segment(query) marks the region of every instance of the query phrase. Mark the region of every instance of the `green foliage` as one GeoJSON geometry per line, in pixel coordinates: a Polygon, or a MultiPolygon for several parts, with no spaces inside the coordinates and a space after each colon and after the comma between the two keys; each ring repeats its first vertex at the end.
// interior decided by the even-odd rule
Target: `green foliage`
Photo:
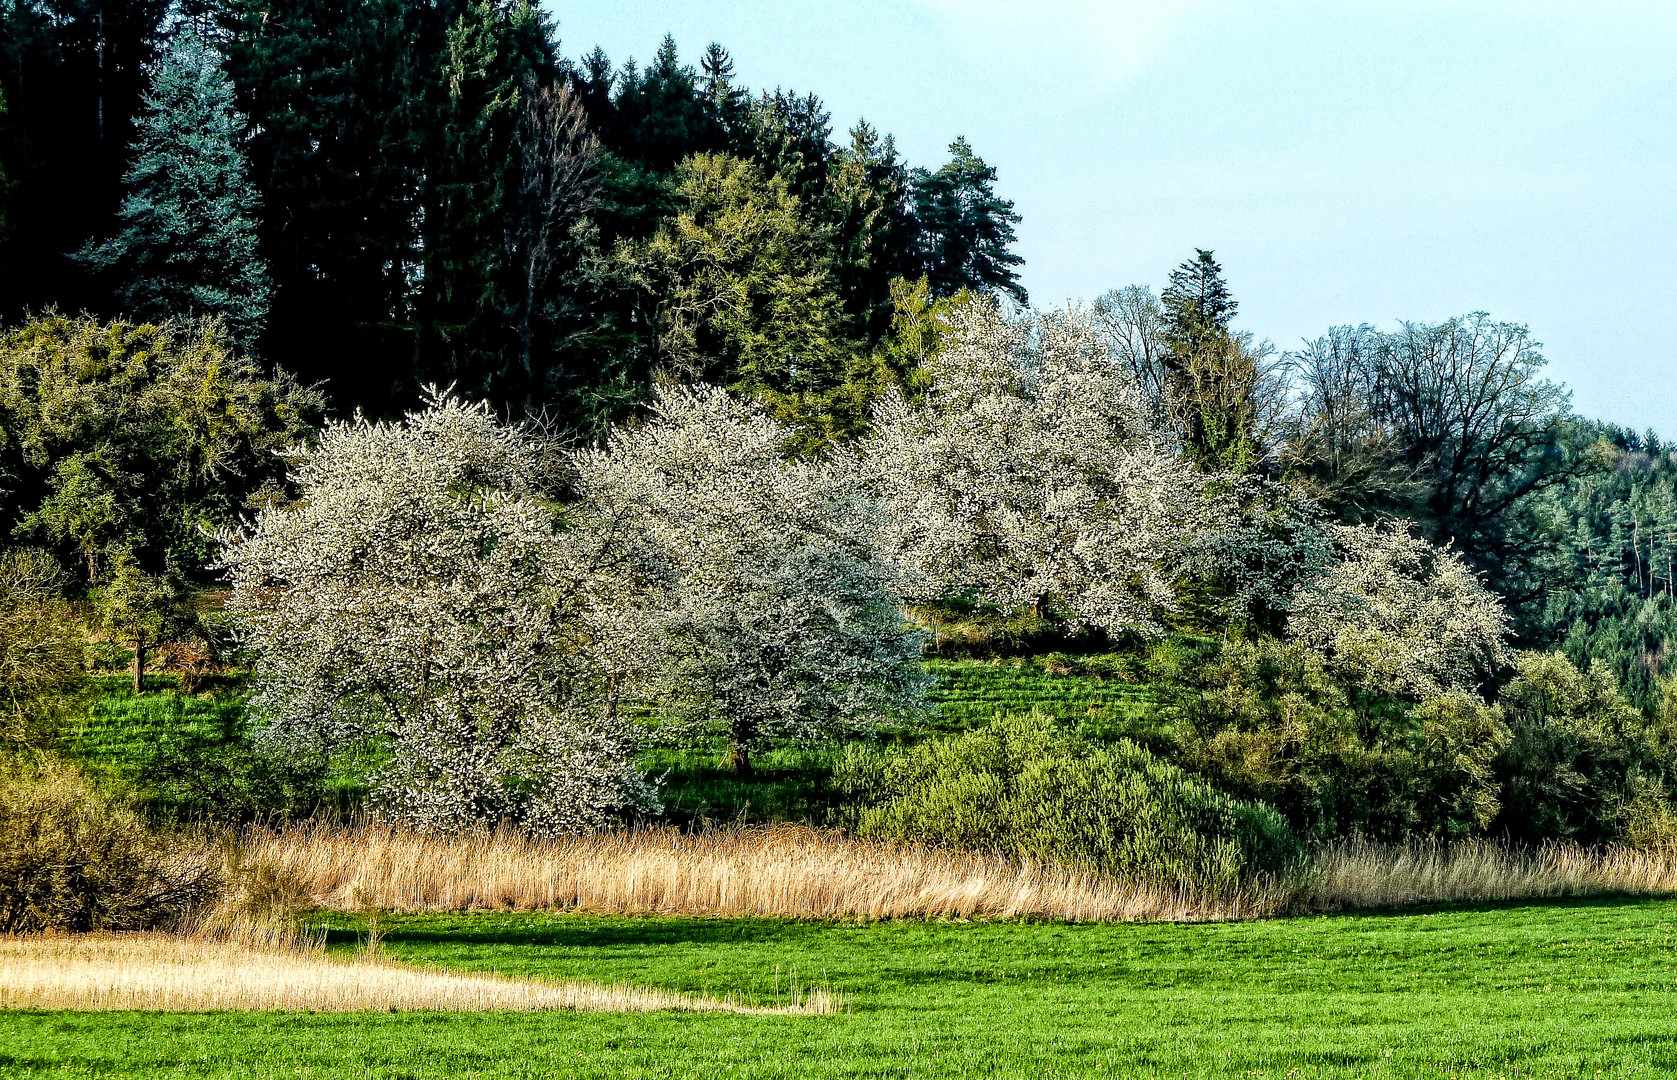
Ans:
{"type": "Polygon", "coordinates": [[[196,621],[189,594],[179,581],[147,574],[140,570],[129,551],[122,549],[113,554],[102,582],[93,592],[94,607],[102,629],[133,649],[133,689],[136,694],[142,692],[148,652],[163,641],[190,633],[196,621]]]}
{"type": "Polygon", "coordinates": [[[1671,674],[1669,659],[1677,633],[1677,602],[1673,598],[1677,541],[1677,460],[1652,432],[1640,435],[1610,426],[1579,421],[1565,427],[1566,452],[1570,457],[1591,453],[1611,464],[1565,482],[1528,501],[1521,527],[1534,549],[1521,588],[1541,594],[1539,600],[1514,608],[1516,630],[1532,646],[1561,649],[1580,669],[1600,660],[1611,670],[1628,699],[1645,711],[1657,708],[1661,680],[1671,674]]]}
{"type": "Polygon", "coordinates": [[[0,741],[18,746],[37,746],[49,740],[82,685],[86,652],[83,630],[59,595],[63,572],[46,553],[28,549],[0,550],[0,741]]]}
{"type": "Polygon", "coordinates": [[[1670,814],[1663,792],[1677,775],[1677,717],[1665,716],[1650,720],[1624,700],[1607,665],[1597,663],[1581,673],[1563,654],[1525,653],[1516,658],[1516,676],[1504,687],[1499,702],[1514,736],[1496,764],[1504,793],[1500,827],[1519,840],[1570,839],[1591,843],[1616,840],[1633,828],[1643,840],[1661,813],[1670,814]],[[1626,808],[1635,803],[1636,812],[1627,817],[1626,808]]]}
{"type": "Polygon", "coordinates": [[[800,216],[799,204],[783,178],[763,172],[755,163],[721,155],[700,154],[683,161],[674,176],[678,211],[644,246],[623,252],[655,301],[661,362],[683,378],[778,396],[828,391],[839,382],[842,360],[838,300],[825,270],[816,236],[800,216]]]}
{"type": "Polygon", "coordinates": [[[1496,785],[1486,766],[1509,738],[1497,714],[1466,694],[1453,694],[1412,709],[1399,701],[1350,686],[1333,675],[1320,658],[1295,645],[1261,640],[1231,643],[1187,672],[1177,731],[1183,763],[1226,791],[1275,806],[1302,834],[1322,838],[1359,833],[1374,839],[1401,841],[1419,833],[1443,839],[1482,832],[1498,806],[1496,785]]]}
{"type": "Polygon", "coordinates": [[[99,270],[116,275],[123,308],[132,317],[160,322],[175,317],[208,317],[223,320],[234,342],[248,349],[257,340],[267,313],[271,289],[265,265],[257,251],[258,197],[247,176],[248,167],[240,144],[246,120],[235,109],[232,84],[221,69],[221,56],[189,21],[179,24],[146,92],[131,151],[133,160],[124,178],[128,193],[119,212],[122,229],[113,238],[85,250],[82,257],[99,270]]]}
{"type": "Polygon", "coordinates": [[[230,523],[254,501],[276,493],[285,466],[276,454],[307,435],[320,416],[322,401],[282,373],[270,378],[233,350],[223,331],[214,325],[108,323],[49,314],[0,335],[0,529],[50,546],[86,585],[104,582],[116,560],[127,555],[141,572],[199,579],[214,551],[208,531],[230,523]]]}
{"type": "Polygon", "coordinates": [[[1001,198],[993,191],[998,172],[977,155],[963,136],[949,145],[950,161],[937,170],[915,169],[912,175],[912,198],[918,235],[917,248],[921,267],[937,296],[952,296],[964,290],[990,294],[1006,293],[1021,305],[1029,301],[1016,269],[1024,260],[1011,251],[1019,218],[1012,201],[1001,198]]]}
{"type": "Polygon", "coordinates": [[[1049,860],[1084,869],[1190,888],[1228,889],[1289,870],[1300,849],[1281,817],[1265,807],[1232,799],[1127,741],[1099,748],[1064,732],[1041,713],[1001,717],[985,728],[912,746],[871,752],[854,747],[839,764],[834,784],[854,800],[855,828],[861,836],[997,850],[1016,857],[1049,860]]]}
{"type": "Polygon", "coordinates": [[[1230,294],[1221,269],[1210,250],[1196,249],[1196,258],[1178,266],[1160,297],[1163,319],[1158,332],[1165,349],[1161,357],[1165,373],[1164,399],[1185,439],[1189,455],[1208,471],[1242,474],[1254,472],[1263,457],[1261,430],[1266,406],[1268,346],[1254,346],[1249,336],[1232,333],[1231,321],[1239,305],[1230,294]]]}
{"type": "Polygon", "coordinates": [[[54,762],[14,759],[0,763],[0,931],[15,933],[48,931],[135,930],[170,925],[215,896],[221,885],[221,868],[214,854],[169,843],[148,833],[138,816],[120,800],[99,789],[74,769],[54,762]]]}

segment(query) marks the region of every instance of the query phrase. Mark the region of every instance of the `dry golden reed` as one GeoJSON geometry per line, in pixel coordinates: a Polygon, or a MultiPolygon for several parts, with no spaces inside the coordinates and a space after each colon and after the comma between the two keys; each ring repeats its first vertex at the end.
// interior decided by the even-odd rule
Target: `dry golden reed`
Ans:
{"type": "Polygon", "coordinates": [[[1040,864],[1019,864],[994,855],[856,840],[839,833],[792,825],[737,827],[693,833],[650,828],[540,841],[508,830],[447,838],[403,833],[375,826],[341,827],[313,824],[292,829],[251,833],[243,855],[248,863],[296,884],[314,906],[343,910],[373,906],[396,911],[577,910],[606,914],[652,913],[809,918],[1037,917],[1079,921],[1151,921],[1244,918],[1274,913],[1286,900],[1284,891],[1215,897],[1040,864]]]}
{"type": "Polygon", "coordinates": [[[693,833],[650,828],[540,841],[509,830],[456,837],[421,836],[374,826],[341,827],[316,823],[278,831],[257,830],[248,836],[243,858],[295,888],[307,905],[342,910],[376,907],[394,911],[576,910],[602,914],[670,914],[812,918],[1044,918],[1071,921],[1212,921],[1428,902],[1491,900],[1614,892],[1653,895],[1677,892],[1677,860],[1671,852],[1599,851],[1561,844],[1522,854],[1488,842],[1403,846],[1343,843],[1320,849],[1306,873],[1234,894],[1200,893],[971,852],[858,840],[836,832],[791,825],[736,827],[693,833]]]}
{"type": "Polygon", "coordinates": [[[1343,841],[1318,851],[1313,874],[1299,883],[1289,908],[1296,911],[1344,910],[1432,902],[1471,902],[1615,893],[1650,896],[1677,893],[1677,853],[1669,849],[1643,850],[1625,848],[1591,849],[1571,844],[1551,844],[1532,851],[1513,851],[1489,841],[1469,840],[1447,845],[1419,844],[1400,846],[1343,841]]]}
{"type": "Polygon", "coordinates": [[[824,988],[813,988],[787,1007],[752,1007],[732,999],[645,988],[428,970],[398,964],[328,957],[320,949],[255,947],[240,941],[151,933],[58,936],[0,936],[0,1009],[120,1010],[521,1011],[562,1009],[588,1011],[682,1011],[816,1014],[836,1011],[843,1004],[824,988]]]}

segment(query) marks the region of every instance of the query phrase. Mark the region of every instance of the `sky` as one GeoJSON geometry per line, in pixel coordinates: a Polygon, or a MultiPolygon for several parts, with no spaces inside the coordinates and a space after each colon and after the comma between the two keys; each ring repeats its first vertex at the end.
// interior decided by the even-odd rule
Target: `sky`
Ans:
{"type": "Polygon", "coordinates": [[[1055,306],[1136,282],[1158,289],[1195,247],[1213,249],[1241,306],[1236,325],[1287,350],[1337,324],[1433,321],[1474,310],[1528,325],[1580,413],[1677,437],[1677,2],[1578,2],[1165,0],[825,0],[821,3],[549,0],[568,56],[601,46],[614,61],[649,59],[667,31],[690,63],[714,40],[730,50],[742,85],[816,92],[831,111],[837,138],[860,117],[893,136],[910,165],[940,166],[958,134],[999,170],[998,192],[1016,203],[1023,282],[1037,306],[1055,306]]]}

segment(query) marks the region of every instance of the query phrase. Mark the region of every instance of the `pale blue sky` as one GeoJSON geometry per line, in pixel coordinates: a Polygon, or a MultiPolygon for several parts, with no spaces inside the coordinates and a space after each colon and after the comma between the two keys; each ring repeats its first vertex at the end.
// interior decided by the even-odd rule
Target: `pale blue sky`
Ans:
{"type": "Polygon", "coordinates": [[[692,62],[712,39],[729,48],[745,85],[818,92],[841,132],[861,116],[894,135],[911,164],[942,164],[946,143],[963,133],[1000,172],[999,190],[1018,204],[1024,281],[1038,306],[1088,298],[1129,282],[1159,286],[1194,246],[1214,248],[1242,305],[1238,324],[1287,348],[1335,323],[1431,319],[1478,309],[1530,325],[1581,413],[1677,434],[1677,3],[1295,2],[1008,0],[830,0],[826,3],[563,0],[553,5],[568,56],[601,44],[614,61],[649,58],[667,30],[692,62]]]}

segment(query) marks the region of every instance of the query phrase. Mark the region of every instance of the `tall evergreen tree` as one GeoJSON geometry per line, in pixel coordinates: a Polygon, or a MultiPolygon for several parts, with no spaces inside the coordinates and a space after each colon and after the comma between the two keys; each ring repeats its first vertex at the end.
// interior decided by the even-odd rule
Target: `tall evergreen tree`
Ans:
{"type": "Polygon", "coordinates": [[[989,293],[1006,293],[1023,305],[1028,299],[1016,269],[1024,260],[1010,249],[1016,239],[1015,226],[1021,221],[1012,201],[1001,198],[993,191],[998,172],[979,157],[963,137],[949,146],[951,161],[934,173],[923,169],[914,170],[912,184],[914,209],[920,235],[918,245],[921,268],[936,295],[949,296],[963,289],[989,293]]]}
{"type": "Polygon", "coordinates": [[[1238,306],[1229,291],[1220,266],[1210,250],[1196,248],[1196,257],[1181,264],[1172,272],[1169,284],[1160,296],[1166,315],[1165,340],[1172,353],[1180,358],[1229,337],[1231,323],[1238,306]]]}
{"type": "Polygon", "coordinates": [[[1193,459],[1209,470],[1240,473],[1257,469],[1265,451],[1260,444],[1270,392],[1269,345],[1255,345],[1249,335],[1234,334],[1230,325],[1238,307],[1210,250],[1196,249],[1196,257],[1178,266],[1161,296],[1167,400],[1193,459]]]}
{"type": "Polygon", "coordinates": [[[450,26],[440,64],[440,108],[424,159],[421,276],[418,301],[420,382],[453,383],[466,395],[480,397],[495,389],[519,348],[505,314],[509,295],[523,291],[505,257],[504,222],[517,200],[521,95],[554,80],[555,60],[549,30],[539,12],[525,0],[507,4],[476,0],[450,26]]]}
{"type": "Polygon", "coordinates": [[[909,202],[909,178],[890,136],[883,137],[863,120],[850,131],[851,145],[836,154],[828,176],[828,195],[832,220],[835,274],[846,313],[859,336],[873,343],[888,333],[894,311],[890,282],[919,269],[913,263],[914,223],[909,202]]]}
{"type": "Polygon", "coordinates": [[[771,93],[766,92],[750,107],[741,136],[741,154],[755,161],[767,174],[779,177],[807,209],[820,213],[819,204],[825,191],[834,148],[831,143],[830,115],[815,94],[798,95],[777,89],[771,93]]]}
{"type": "Polygon", "coordinates": [[[175,316],[211,316],[225,322],[235,342],[248,348],[257,338],[268,310],[271,288],[266,268],[257,250],[258,199],[240,142],[245,122],[234,106],[232,83],[221,70],[221,54],[189,23],[181,23],[156,68],[136,130],[132,163],[124,180],[129,190],[120,210],[121,232],[84,252],[83,257],[94,266],[120,274],[119,297],[129,315],[157,322],[175,316]]]}
{"type": "Polygon", "coordinates": [[[92,238],[109,235],[115,228],[134,121],[147,80],[146,72],[163,42],[162,23],[172,0],[10,0],[0,4],[0,89],[8,108],[0,118],[0,159],[11,183],[8,236],[0,239],[0,320],[14,319],[29,309],[54,304],[71,309],[108,307],[109,296],[98,293],[85,266],[70,257],[92,238]]]}

